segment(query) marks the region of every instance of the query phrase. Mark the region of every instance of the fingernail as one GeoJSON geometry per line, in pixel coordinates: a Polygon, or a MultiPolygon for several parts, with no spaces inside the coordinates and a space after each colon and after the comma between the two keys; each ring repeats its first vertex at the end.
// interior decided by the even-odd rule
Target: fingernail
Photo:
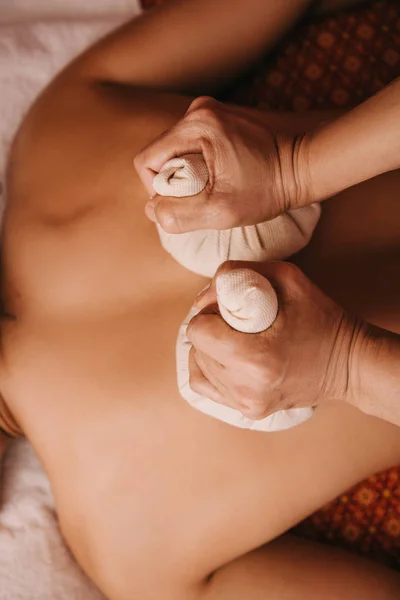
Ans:
{"type": "Polygon", "coordinates": [[[207,292],[210,288],[211,286],[211,282],[205,286],[197,295],[195,299],[195,303],[197,303],[207,292]]]}

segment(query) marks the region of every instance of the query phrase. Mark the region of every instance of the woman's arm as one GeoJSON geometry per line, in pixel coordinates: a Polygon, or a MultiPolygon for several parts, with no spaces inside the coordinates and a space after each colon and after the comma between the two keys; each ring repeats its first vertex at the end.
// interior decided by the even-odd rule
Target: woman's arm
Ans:
{"type": "Polygon", "coordinates": [[[356,599],[369,600],[397,600],[400,588],[400,578],[399,574],[376,563],[329,546],[310,542],[290,535],[284,535],[278,539],[221,569],[210,581],[209,589],[200,600],[241,600],[245,598],[256,600],[350,600],[356,599]]]}
{"type": "Polygon", "coordinates": [[[296,21],[312,2],[312,0],[286,0],[282,2],[268,2],[261,0],[171,0],[134,20],[101,41],[72,67],[95,80],[190,94],[208,94],[225,86],[234,78],[238,76],[276,42],[296,21]]]}
{"type": "MultiPolygon", "coordinates": [[[[299,162],[299,169],[304,168],[304,173],[299,172],[299,176],[306,177],[305,182],[308,193],[307,202],[325,199],[347,188],[386,172],[400,168],[400,79],[397,79],[376,95],[336,120],[326,124],[318,130],[306,136],[303,155],[299,162]]],[[[304,204],[304,199],[300,199],[300,204],[304,204]]]]}
{"type": "Polygon", "coordinates": [[[222,88],[239,75],[278,41],[309,7],[315,6],[317,11],[330,12],[359,3],[366,0],[286,0],[282,2],[270,2],[262,0],[170,0],[120,28],[93,47],[83,60],[79,60],[81,67],[95,79],[190,94],[208,94],[222,88]]]}

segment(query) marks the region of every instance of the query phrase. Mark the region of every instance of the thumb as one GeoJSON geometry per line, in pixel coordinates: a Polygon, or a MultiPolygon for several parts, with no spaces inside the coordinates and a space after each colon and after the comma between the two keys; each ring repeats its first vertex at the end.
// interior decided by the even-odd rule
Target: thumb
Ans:
{"type": "Polygon", "coordinates": [[[209,174],[207,166],[201,153],[192,153],[171,159],[165,163],[154,177],[152,184],[153,189],[159,195],[147,202],[146,213],[149,218],[159,224],[163,230],[169,233],[181,233],[201,229],[211,228],[208,193],[204,191],[209,181],[209,174]]]}
{"type": "Polygon", "coordinates": [[[146,205],[145,211],[148,218],[159,225],[166,233],[175,234],[179,234],[192,231],[211,229],[215,228],[215,217],[210,209],[210,205],[207,193],[203,192],[195,197],[190,197],[180,198],[156,196],[149,201],[146,205]]]}

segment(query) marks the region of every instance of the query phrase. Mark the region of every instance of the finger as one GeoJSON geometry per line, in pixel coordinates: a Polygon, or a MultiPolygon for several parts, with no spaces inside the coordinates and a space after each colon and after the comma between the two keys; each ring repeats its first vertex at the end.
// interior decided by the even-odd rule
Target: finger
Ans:
{"type": "Polygon", "coordinates": [[[186,112],[186,115],[193,113],[201,108],[208,107],[213,108],[221,104],[211,96],[199,96],[193,100],[186,112]]]}
{"type": "Polygon", "coordinates": [[[156,206],[159,201],[159,197],[160,196],[156,195],[149,200],[145,206],[145,213],[146,215],[152,222],[157,223],[157,219],[155,211],[156,206]]]}
{"type": "Polygon", "coordinates": [[[213,284],[213,280],[211,280],[197,295],[194,301],[193,306],[201,310],[212,304],[217,305],[216,287],[213,284]]]}
{"type": "Polygon", "coordinates": [[[218,382],[218,386],[217,386],[220,391],[226,391],[227,389],[223,381],[226,369],[219,361],[211,357],[207,354],[198,349],[194,348],[196,362],[205,376],[212,382],[213,381],[218,382]]]}
{"type": "Polygon", "coordinates": [[[253,420],[257,420],[263,417],[266,412],[264,406],[258,406],[246,397],[235,397],[232,382],[231,374],[221,365],[206,355],[198,351],[193,349],[194,359],[197,368],[200,372],[198,379],[198,390],[203,390],[201,393],[216,402],[229,407],[240,412],[245,416],[253,420]]]}
{"type": "Polygon", "coordinates": [[[134,165],[141,181],[145,188],[148,195],[151,200],[157,194],[153,188],[153,179],[157,173],[143,165],[140,165],[137,161],[137,156],[134,160],[134,165]]]}
{"type": "Polygon", "coordinates": [[[222,396],[227,392],[226,387],[222,382],[220,377],[221,369],[221,365],[206,355],[200,352],[195,349],[194,354],[196,362],[203,375],[207,380],[215,389],[222,396]]]}
{"type": "Polygon", "coordinates": [[[186,334],[189,340],[195,348],[217,361],[222,365],[232,367],[243,352],[247,350],[247,339],[251,336],[239,332],[233,329],[217,314],[209,314],[201,313],[192,318],[188,326],[186,334]]]}
{"type": "Polygon", "coordinates": [[[192,122],[187,122],[183,119],[173,127],[159,136],[139,152],[134,159],[134,165],[138,173],[146,187],[150,195],[152,195],[152,185],[149,187],[150,175],[151,177],[151,183],[155,174],[159,173],[164,164],[171,159],[185,154],[198,153],[202,153],[200,127],[198,123],[192,122]]]}
{"type": "MultiPolygon", "coordinates": [[[[214,207],[214,201],[210,202],[208,190],[207,187],[204,191],[194,196],[182,198],[166,197],[157,196],[147,203],[146,214],[150,213],[150,219],[153,215],[156,221],[165,232],[175,234],[217,228],[221,221],[218,215],[218,211],[214,207]]],[[[224,221],[222,221],[222,228],[224,225],[224,221]]]]}
{"type": "Polygon", "coordinates": [[[222,397],[218,390],[215,388],[205,376],[196,362],[195,353],[195,349],[191,348],[189,355],[189,385],[192,390],[197,393],[216,402],[220,403],[222,401],[222,397]]]}
{"type": "MultiPolygon", "coordinates": [[[[195,99],[186,111],[186,115],[195,116],[198,112],[198,118],[202,120],[203,122],[207,120],[207,117],[214,116],[221,114],[233,116],[237,120],[238,118],[246,122],[246,123],[251,122],[258,124],[265,124],[265,115],[254,109],[248,107],[244,107],[233,104],[222,103],[216,100],[215,98],[207,96],[203,96],[195,99]],[[206,111],[201,109],[209,109],[206,111]]],[[[267,125],[271,127],[269,120],[267,125]]]]}
{"type": "Polygon", "coordinates": [[[240,411],[245,417],[255,421],[263,419],[275,412],[269,405],[265,407],[265,403],[261,403],[255,402],[250,398],[246,397],[241,397],[237,402],[237,406],[240,411]]]}
{"type": "Polygon", "coordinates": [[[243,415],[252,420],[259,420],[264,418],[273,412],[270,402],[266,403],[264,395],[258,397],[253,393],[251,384],[249,387],[249,377],[246,376],[244,382],[239,370],[227,368],[218,361],[196,349],[192,348],[194,356],[197,366],[203,375],[207,380],[217,391],[220,396],[219,402],[241,412],[243,415]]]}
{"type": "Polygon", "coordinates": [[[203,363],[202,367],[199,366],[199,353],[193,349],[192,350],[189,359],[192,371],[195,375],[193,385],[191,388],[196,392],[217,403],[228,407],[237,410],[237,408],[226,385],[218,377],[213,374],[212,369],[210,369],[203,363]]]}
{"type": "Polygon", "coordinates": [[[200,351],[195,349],[194,352],[195,360],[202,373],[209,383],[216,389],[220,396],[219,402],[240,412],[245,416],[253,420],[257,420],[264,417],[267,412],[264,402],[262,403],[255,401],[251,398],[251,391],[243,392],[240,394],[236,393],[244,386],[237,386],[235,374],[231,370],[226,368],[217,361],[200,351]]]}

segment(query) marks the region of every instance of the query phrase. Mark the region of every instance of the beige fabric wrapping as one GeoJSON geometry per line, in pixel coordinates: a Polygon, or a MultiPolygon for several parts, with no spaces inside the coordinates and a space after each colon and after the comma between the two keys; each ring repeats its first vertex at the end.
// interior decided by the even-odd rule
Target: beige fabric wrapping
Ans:
{"type": "Polygon", "coordinates": [[[235,270],[219,275],[216,281],[216,289],[220,313],[224,320],[235,330],[245,333],[259,333],[269,328],[275,320],[278,313],[278,300],[275,292],[269,281],[253,270],[244,268],[235,270]]]}
{"type": "MultiPolygon", "coordinates": [[[[222,231],[214,230],[197,231],[181,234],[169,234],[157,226],[161,242],[166,251],[183,266],[203,276],[212,277],[221,263],[230,260],[243,260],[260,261],[284,259],[298,251],[307,244],[318,221],[320,214],[320,204],[315,204],[285,213],[270,221],[252,226],[234,228],[222,231]]],[[[208,183],[208,171],[201,154],[190,154],[167,162],[153,180],[153,188],[161,196],[189,197],[201,192],[208,183]]]]}
{"type": "MultiPolygon", "coordinates": [[[[238,269],[222,275],[217,278],[217,290],[218,304],[221,315],[232,328],[245,333],[258,333],[265,330],[273,324],[278,312],[278,302],[276,294],[271,285],[264,277],[249,269],[238,269]]],[[[312,409],[294,409],[277,412],[263,419],[256,421],[247,418],[238,411],[226,406],[220,405],[205,397],[198,394],[191,389],[189,384],[188,361],[191,345],[186,336],[187,325],[197,311],[193,308],[181,326],[178,337],[176,350],[177,354],[177,371],[178,385],[181,395],[193,407],[211,416],[219,419],[231,425],[261,431],[277,431],[287,429],[308,419],[312,414],[312,409]]]]}
{"type": "Polygon", "coordinates": [[[162,196],[179,197],[184,197],[196,195],[202,191],[206,187],[209,176],[207,167],[201,154],[190,154],[172,159],[164,165],[159,173],[153,178],[153,188],[156,193],[162,196]]]}
{"type": "MultiPolygon", "coordinates": [[[[270,221],[258,225],[231,229],[225,231],[209,230],[178,234],[168,234],[157,225],[162,245],[181,265],[201,275],[212,277],[221,263],[227,260],[242,260],[259,261],[283,259],[298,251],[307,244],[320,217],[320,205],[314,205],[288,212],[270,221]]],[[[221,315],[230,326],[245,333],[257,333],[265,330],[273,323],[278,311],[277,297],[270,283],[260,275],[248,269],[239,269],[217,277],[218,304],[221,315]]],[[[246,418],[238,411],[218,404],[192,391],[189,385],[188,362],[190,344],[186,336],[187,325],[196,312],[193,308],[180,328],[177,343],[177,376],[180,393],[192,406],[209,415],[238,427],[264,431],[273,431],[287,429],[309,418],[312,414],[312,409],[295,409],[278,412],[262,420],[254,421],[246,418]]],[[[153,180],[153,189],[161,196],[189,197],[201,192],[208,183],[208,171],[201,154],[190,154],[167,162],[153,180]]]]}

